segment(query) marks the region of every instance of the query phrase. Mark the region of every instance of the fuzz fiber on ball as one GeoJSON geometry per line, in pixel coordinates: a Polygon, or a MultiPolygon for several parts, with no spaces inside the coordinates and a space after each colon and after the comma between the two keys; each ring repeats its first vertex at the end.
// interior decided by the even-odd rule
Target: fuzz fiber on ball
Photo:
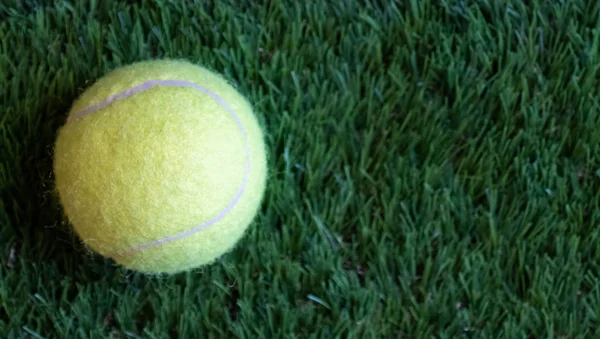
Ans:
{"type": "Polygon", "coordinates": [[[136,63],[113,71],[99,80],[82,94],[73,104],[66,123],[60,130],[56,141],[54,169],[57,189],[64,211],[75,231],[89,248],[129,269],[150,273],[175,273],[208,264],[232,248],[242,236],[256,214],[264,194],[266,178],[266,157],[263,133],[249,103],[222,77],[208,70],[185,61],[157,60],[136,63]]]}

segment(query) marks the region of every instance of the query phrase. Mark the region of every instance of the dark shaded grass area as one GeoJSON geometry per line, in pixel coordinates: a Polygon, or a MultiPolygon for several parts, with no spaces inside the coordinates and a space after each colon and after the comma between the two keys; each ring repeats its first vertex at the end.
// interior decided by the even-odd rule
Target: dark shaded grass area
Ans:
{"type": "Polygon", "coordinates": [[[9,338],[324,337],[575,337],[598,336],[598,290],[600,154],[598,85],[600,4],[592,1],[403,1],[273,2],[235,1],[3,1],[0,8],[0,336],[9,338]],[[225,74],[251,101],[265,127],[270,157],[269,187],[261,211],[250,231],[236,249],[209,267],[169,277],[150,277],[125,271],[88,252],[71,233],[53,191],[52,144],[72,101],[93,81],[111,69],[135,61],[161,57],[185,58],[225,74]]]}

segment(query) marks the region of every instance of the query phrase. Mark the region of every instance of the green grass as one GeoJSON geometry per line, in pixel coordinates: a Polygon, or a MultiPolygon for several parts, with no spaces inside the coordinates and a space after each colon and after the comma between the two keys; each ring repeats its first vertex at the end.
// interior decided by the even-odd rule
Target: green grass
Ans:
{"type": "Polygon", "coordinates": [[[0,338],[208,338],[212,337],[319,338],[412,338],[435,337],[575,338],[600,336],[600,228],[600,87],[600,1],[445,0],[383,1],[268,1],[79,1],[3,0],[0,13],[0,338]],[[122,64],[159,57],[187,58],[224,74],[249,98],[265,126],[270,157],[270,183],[260,214],[243,242],[213,266],[169,277],[150,277],[128,272],[86,251],[70,230],[53,191],[52,145],[72,101],[99,76],[122,64]]]}

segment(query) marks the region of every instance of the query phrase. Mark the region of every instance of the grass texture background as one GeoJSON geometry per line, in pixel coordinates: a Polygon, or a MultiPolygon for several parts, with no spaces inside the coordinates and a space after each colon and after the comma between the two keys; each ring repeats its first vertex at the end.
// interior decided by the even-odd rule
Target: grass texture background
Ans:
{"type": "Polygon", "coordinates": [[[2,0],[0,12],[0,338],[256,338],[416,338],[433,337],[580,338],[600,335],[599,227],[600,151],[599,53],[600,1],[505,0],[309,1],[154,1],[94,0],[80,1],[2,0]],[[253,227],[236,249],[211,266],[176,276],[152,277],[127,272],[86,251],[70,231],[53,192],[52,151],[57,130],[76,96],[107,71],[131,62],[160,57],[185,58],[224,74],[249,98],[266,127],[271,176],[262,209],[253,227]]]}

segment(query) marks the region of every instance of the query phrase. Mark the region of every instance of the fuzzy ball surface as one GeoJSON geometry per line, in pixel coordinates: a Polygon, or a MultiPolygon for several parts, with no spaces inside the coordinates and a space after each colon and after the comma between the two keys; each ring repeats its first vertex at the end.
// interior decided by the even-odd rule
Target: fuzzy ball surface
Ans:
{"type": "Polygon", "coordinates": [[[54,171],[57,191],[66,216],[77,234],[88,247],[103,256],[111,258],[128,269],[149,273],[175,273],[208,264],[234,247],[256,216],[265,191],[267,163],[263,132],[248,101],[220,75],[186,61],[170,60],[154,60],[135,63],[112,71],[97,81],[74,102],[65,124],[59,131],[55,146],[54,171]]]}

